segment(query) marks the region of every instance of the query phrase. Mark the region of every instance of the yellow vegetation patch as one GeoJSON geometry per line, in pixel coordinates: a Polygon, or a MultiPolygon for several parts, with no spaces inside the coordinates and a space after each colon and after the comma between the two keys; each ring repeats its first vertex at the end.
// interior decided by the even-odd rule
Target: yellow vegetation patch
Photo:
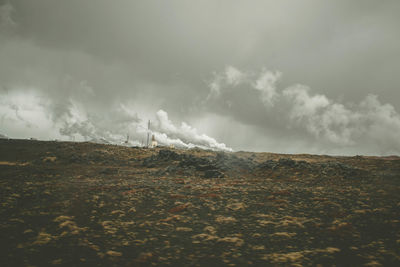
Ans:
{"type": "Polygon", "coordinates": [[[119,215],[117,216],[121,217],[125,215],[125,212],[121,210],[113,210],[112,212],[111,210],[111,215],[119,215]]]}
{"type": "Polygon", "coordinates": [[[294,265],[301,264],[301,263],[305,256],[314,256],[318,254],[326,254],[324,253],[332,254],[340,251],[340,249],[332,247],[328,247],[324,249],[307,250],[294,252],[286,253],[276,253],[266,254],[262,256],[262,259],[270,261],[275,264],[283,264],[283,262],[286,266],[287,264],[294,265]]]}
{"type": "Polygon", "coordinates": [[[377,267],[384,266],[378,262],[374,260],[373,260],[371,261],[370,262],[365,264],[364,266],[369,267],[377,267]]]}
{"type": "Polygon", "coordinates": [[[55,261],[54,259],[51,263],[54,265],[57,265],[62,264],[62,259],[57,259],[55,261]]]}
{"type": "Polygon", "coordinates": [[[240,210],[244,210],[246,207],[244,203],[237,202],[239,203],[232,203],[227,205],[226,207],[229,209],[236,211],[240,210]]]}
{"type": "Polygon", "coordinates": [[[0,165],[13,166],[18,164],[15,162],[1,161],[0,160],[0,165]]]}
{"type": "Polygon", "coordinates": [[[59,228],[66,228],[70,231],[62,233],[64,234],[64,235],[68,233],[75,235],[87,230],[89,228],[85,227],[78,227],[75,221],[73,221],[74,217],[73,216],[69,216],[61,215],[54,219],[54,222],[58,222],[59,224],[59,228]]]}
{"type": "Polygon", "coordinates": [[[43,158],[43,160],[41,161],[45,162],[49,162],[53,163],[56,162],[57,158],[54,156],[51,156],[43,158]]]}
{"type": "Polygon", "coordinates": [[[110,256],[117,257],[122,256],[122,253],[120,252],[110,250],[105,253],[110,256]]]}
{"type": "Polygon", "coordinates": [[[305,220],[297,217],[286,216],[280,221],[279,225],[276,226],[279,227],[295,227],[304,228],[303,222],[301,222],[305,220]]]}
{"type": "Polygon", "coordinates": [[[54,222],[60,222],[68,220],[72,220],[74,218],[73,216],[69,216],[61,215],[54,219],[54,222]]]}
{"type": "Polygon", "coordinates": [[[218,239],[218,236],[208,234],[204,233],[200,233],[202,234],[199,234],[192,236],[192,239],[196,239],[192,242],[195,243],[200,243],[202,241],[209,241],[218,239]]]}
{"type": "Polygon", "coordinates": [[[275,225],[275,223],[271,221],[267,220],[258,220],[257,222],[262,226],[275,225]]]}
{"type": "Polygon", "coordinates": [[[218,242],[222,242],[233,243],[236,245],[234,246],[242,246],[244,242],[244,240],[237,237],[223,237],[225,238],[220,238],[219,237],[218,242]]]}
{"type": "Polygon", "coordinates": [[[184,232],[188,232],[192,231],[192,228],[186,227],[178,227],[177,226],[176,231],[184,232]]]}
{"type": "Polygon", "coordinates": [[[0,161],[0,167],[1,165],[6,166],[26,166],[30,164],[27,162],[22,163],[18,162],[1,161],[0,161]]]}
{"type": "Polygon", "coordinates": [[[216,233],[216,229],[212,226],[206,226],[204,229],[204,231],[209,233],[213,235],[216,233]]]}
{"type": "Polygon", "coordinates": [[[135,224],[133,221],[121,221],[120,224],[123,228],[127,228],[135,224]]]}
{"type": "Polygon", "coordinates": [[[232,223],[238,221],[235,218],[231,217],[217,216],[215,220],[216,222],[221,223],[232,223]]]}
{"type": "Polygon", "coordinates": [[[271,236],[278,237],[290,238],[296,235],[296,233],[280,232],[275,232],[277,233],[271,234],[271,236]]]}
{"type": "Polygon", "coordinates": [[[275,217],[269,214],[255,214],[256,217],[258,217],[266,219],[274,219],[275,217]]]}
{"type": "Polygon", "coordinates": [[[354,210],[353,213],[358,214],[367,214],[365,213],[370,212],[370,210],[368,209],[363,209],[365,210],[358,209],[360,210],[354,210]]]}
{"type": "Polygon", "coordinates": [[[111,221],[104,221],[100,223],[102,224],[100,225],[102,225],[104,229],[107,234],[115,234],[118,230],[117,226],[116,228],[113,222],[111,221]]]}
{"type": "Polygon", "coordinates": [[[43,245],[49,243],[52,239],[52,235],[49,234],[45,232],[40,232],[37,237],[36,241],[32,244],[43,245]]]}
{"type": "Polygon", "coordinates": [[[325,252],[333,254],[332,253],[340,252],[340,249],[338,248],[332,247],[328,247],[325,249],[320,250],[321,252],[325,252]]]}
{"type": "Polygon", "coordinates": [[[284,254],[278,253],[274,253],[266,255],[263,256],[263,259],[268,260],[269,260],[273,263],[277,264],[278,263],[282,264],[283,263],[296,263],[301,262],[304,256],[303,255],[301,252],[291,252],[289,253],[284,254]]]}

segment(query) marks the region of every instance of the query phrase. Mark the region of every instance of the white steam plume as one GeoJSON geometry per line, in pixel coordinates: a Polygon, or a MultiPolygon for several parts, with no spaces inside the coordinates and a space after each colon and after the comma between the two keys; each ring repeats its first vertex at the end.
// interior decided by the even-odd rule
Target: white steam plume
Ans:
{"type": "Polygon", "coordinates": [[[173,124],[171,120],[169,120],[167,112],[160,110],[156,114],[156,132],[165,134],[165,136],[158,135],[158,139],[162,140],[162,142],[169,144],[179,145],[187,147],[195,147],[208,148],[218,150],[232,151],[232,149],[228,147],[223,143],[218,143],[215,139],[204,134],[199,134],[196,129],[184,122],[178,127],[173,124]],[[167,135],[168,139],[165,138],[167,135]]]}
{"type": "MultiPolygon", "coordinates": [[[[47,98],[39,95],[33,91],[11,91],[13,92],[0,94],[0,111],[1,115],[0,128],[15,130],[8,133],[12,138],[16,132],[19,138],[35,137],[41,139],[59,139],[63,140],[67,139],[75,141],[87,141],[103,143],[143,146],[148,132],[147,121],[140,119],[139,115],[129,107],[123,104],[109,107],[105,110],[88,110],[87,106],[78,101],[71,98],[65,101],[61,109],[47,98]],[[21,135],[20,132],[29,132],[30,136],[21,135]],[[126,144],[127,134],[131,137],[126,144]]],[[[218,143],[215,139],[204,134],[199,134],[196,129],[184,122],[178,127],[169,120],[167,112],[159,109],[152,124],[151,134],[154,134],[159,144],[164,145],[175,145],[176,147],[187,148],[199,147],[205,149],[233,151],[222,143],[218,143]]]]}

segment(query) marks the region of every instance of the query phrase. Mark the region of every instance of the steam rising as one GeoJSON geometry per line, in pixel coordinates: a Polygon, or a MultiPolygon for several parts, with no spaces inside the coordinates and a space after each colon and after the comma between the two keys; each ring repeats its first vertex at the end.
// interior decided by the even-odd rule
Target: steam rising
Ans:
{"type": "Polygon", "coordinates": [[[28,94],[23,93],[2,94],[0,97],[1,109],[3,124],[7,129],[10,125],[4,123],[10,122],[13,124],[19,124],[19,127],[31,129],[31,133],[44,139],[52,138],[63,139],[78,141],[88,141],[102,143],[118,144],[144,146],[148,133],[154,134],[159,144],[164,145],[172,145],[183,148],[190,148],[199,147],[205,149],[232,151],[232,149],[205,134],[199,134],[197,130],[183,121],[180,126],[175,126],[168,116],[167,112],[160,110],[157,112],[150,131],[147,128],[147,121],[140,118],[138,114],[123,104],[111,108],[104,113],[97,114],[93,111],[88,111],[83,104],[76,100],[70,99],[64,103],[67,107],[65,112],[56,116],[52,109],[54,106],[50,100],[32,93],[28,94]],[[128,134],[131,138],[125,143],[128,134]],[[45,134],[46,131],[51,134],[50,136],[45,134]]]}
{"type": "Polygon", "coordinates": [[[197,130],[186,123],[182,121],[181,126],[177,127],[169,120],[167,112],[159,110],[156,115],[156,119],[157,138],[168,144],[181,145],[188,148],[196,146],[203,148],[209,148],[219,150],[223,150],[232,151],[232,149],[227,147],[224,143],[218,143],[215,139],[204,134],[199,134],[197,130]],[[164,139],[164,135],[169,137],[168,139],[164,139]]]}

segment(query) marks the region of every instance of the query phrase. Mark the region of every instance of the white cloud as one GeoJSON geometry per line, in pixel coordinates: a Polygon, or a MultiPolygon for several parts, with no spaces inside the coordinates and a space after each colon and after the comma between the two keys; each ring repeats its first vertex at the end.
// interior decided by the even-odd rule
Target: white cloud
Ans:
{"type": "Polygon", "coordinates": [[[260,92],[262,101],[264,104],[272,106],[277,99],[278,95],[276,86],[281,77],[281,72],[276,71],[274,72],[263,69],[259,75],[253,73],[243,72],[236,68],[232,66],[228,65],[222,73],[214,72],[212,80],[208,84],[210,91],[207,97],[207,100],[218,98],[224,90],[228,90],[240,84],[251,84],[252,88],[260,92]]]}
{"type": "MultiPolygon", "coordinates": [[[[365,151],[369,154],[400,154],[400,140],[398,136],[400,132],[400,115],[391,104],[381,104],[376,95],[368,95],[358,104],[347,104],[336,101],[323,94],[313,93],[309,87],[302,85],[292,85],[280,91],[276,86],[281,76],[281,72],[273,72],[263,69],[259,76],[247,74],[245,79],[241,78],[240,81],[243,85],[244,90],[256,90],[260,95],[260,101],[265,107],[266,114],[276,114],[278,123],[274,127],[282,127],[281,131],[290,131],[294,134],[298,131],[305,130],[310,137],[314,138],[316,143],[322,147],[326,146],[326,142],[337,151],[348,151],[348,147],[353,151],[365,151]]],[[[219,83],[221,91],[230,87],[230,82],[219,83]]],[[[234,109],[234,101],[229,109],[234,109]]],[[[231,101],[224,97],[223,101],[231,101]]],[[[244,73],[238,70],[237,73],[244,73]]]]}
{"type": "Polygon", "coordinates": [[[231,85],[235,86],[239,84],[242,80],[244,78],[244,74],[236,68],[232,66],[227,66],[225,70],[226,82],[231,85]]]}
{"type": "Polygon", "coordinates": [[[276,71],[277,72],[272,72],[264,69],[259,77],[255,82],[253,85],[253,87],[261,92],[262,99],[263,103],[267,104],[272,106],[278,95],[277,93],[276,84],[281,77],[281,73],[276,71]]]}
{"type": "Polygon", "coordinates": [[[227,65],[223,73],[219,73],[215,72],[213,74],[213,78],[208,84],[210,91],[207,97],[207,101],[208,100],[219,97],[221,94],[221,89],[226,88],[234,87],[247,80],[247,76],[248,74],[242,72],[233,66],[227,65]]]}
{"type": "Polygon", "coordinates": [[[290,104],[291,108],[289,114],[290,120],[300,126],[304,127],[315,136],[319,138],[324,138],[334,143],[343,144],[348,144],[352,143],[351,138],[351,132],[348,127],[354,114],[344,106],[338,103],[334,103],[325,96],[320,94],[310,95],[310,88],[302,85],[296,85],[283,90],[282,94],[290,104]]]}
{"type": "Polygon", "coordinates": [[[317,94],[312,96],[310,96],[308,87],[300,85],[289,87],[283,91],[282,95],[286,97],[290,100],[293,105],[290,115],[294,118],[300,118],[313,115],[317,113],[321,108],[327,107],[330,103],[326,96],[317,94]]]}

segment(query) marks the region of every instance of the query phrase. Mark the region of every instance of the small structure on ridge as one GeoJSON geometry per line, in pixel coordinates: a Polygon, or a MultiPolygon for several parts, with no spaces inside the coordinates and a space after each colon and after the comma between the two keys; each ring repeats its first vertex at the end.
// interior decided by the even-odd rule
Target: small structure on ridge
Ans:
{"type": "Polygon", "coordinates": [[[152,148],[157,147],[158,144],[155,138],[154,134],[152,135],[151,146],[150,147],[152,148]]]}

